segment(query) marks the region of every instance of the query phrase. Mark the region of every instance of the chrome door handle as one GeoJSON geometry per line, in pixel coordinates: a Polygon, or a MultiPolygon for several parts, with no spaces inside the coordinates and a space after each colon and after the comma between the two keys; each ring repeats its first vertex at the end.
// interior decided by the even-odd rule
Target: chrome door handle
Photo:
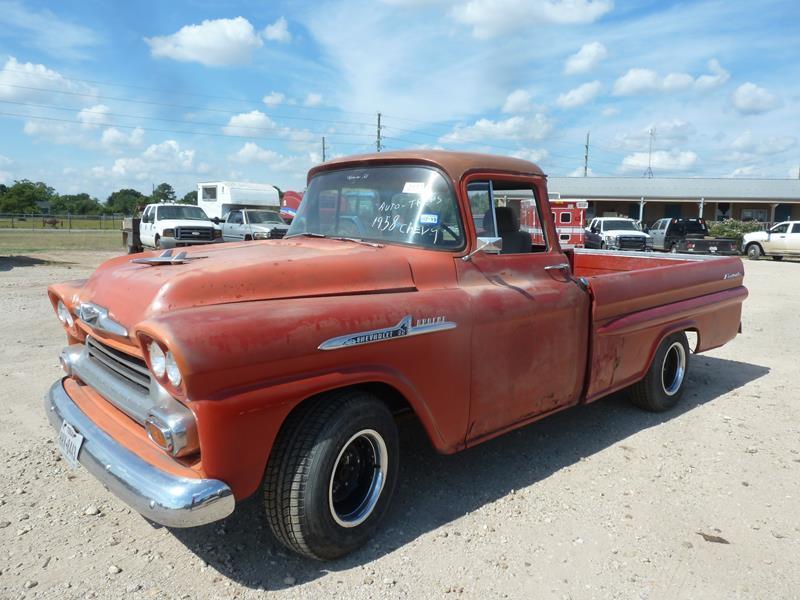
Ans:
{"type": "Polygon", "coordinates": [[[547,271],[552,270],[568,270],[570,267],[569,263],[559,263],[561,264],[549,265],[545,266],[543,269],[547,271]]]}

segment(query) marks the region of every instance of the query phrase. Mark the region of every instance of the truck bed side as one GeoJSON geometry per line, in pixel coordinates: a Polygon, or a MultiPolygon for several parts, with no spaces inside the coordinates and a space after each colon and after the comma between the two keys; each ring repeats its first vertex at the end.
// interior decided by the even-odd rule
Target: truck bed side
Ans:
{"type": "Polygon", "coordinates": [[[593,299],[591,333],[592,340],[586,397],[588,402],[633,383],[643,377],[661,340],[672,332],[687,330],[694,331],[698,334],[696,352],[718,347],[735,337],[740,328],[742,303],[748,294],[742,285],[744,269],[740,258],[676,255],[661,257],[646,253],[613,253],[579,250],[571,255],[574,276],[586,278],[593,299]]]}

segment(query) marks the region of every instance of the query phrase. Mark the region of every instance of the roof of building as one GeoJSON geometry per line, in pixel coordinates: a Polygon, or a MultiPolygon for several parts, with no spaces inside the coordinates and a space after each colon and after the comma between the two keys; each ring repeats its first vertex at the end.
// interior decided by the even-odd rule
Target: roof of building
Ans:
{"type": "Polygon", "coordinates": [[[378,162],[383,162],[391,164],[413,163],[426,164],[440,168],[444,171],[455,181],[459,181],[463,175],[472,171],[488,171],[526,175],[543,175],[542,170],[534,163],[521,159],[490,154],[445,151],[441,150],[410,150],[375,153],[338,158],[314,167],[309,173],[309,178],[321,171],[337,168],[356,167],[361,167],[378,162]]]}
{"type": "Polygon", "coordinates": [[[800,179],[751,179],[729,178],[593,177],[549,177],[548,182],[548,191],[558,193],[563,197],[588,199],[655,200],[689,200],[696,201],[702,198],[709,202],[745,200],[755,202],[800,201],[800,179]]]}

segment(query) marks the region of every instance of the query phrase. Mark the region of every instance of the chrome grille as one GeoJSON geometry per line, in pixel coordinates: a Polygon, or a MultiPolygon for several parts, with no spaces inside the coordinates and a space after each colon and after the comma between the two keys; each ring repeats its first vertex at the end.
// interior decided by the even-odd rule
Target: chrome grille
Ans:
{"type": "Polygon", "coordinates": [[[89,357],[102,365],[120,377],[140,390],[144,395],[149,393],[151,377],[145,361],[135,356],[122,352],[102,343],[91,337],[87,337],[86,342],[89,357]]]}
{"type": "Polygon", "coordinates": [[[622,249],[645,249],[645,238],[636,236],[619,236],[619,247],[622,249]]]}
{"type": "Polygon", "coordinates": [[[213,228],[205,227],[176,227],[175,239],[183,241],[208,241],[213,240],[213,228]]]}

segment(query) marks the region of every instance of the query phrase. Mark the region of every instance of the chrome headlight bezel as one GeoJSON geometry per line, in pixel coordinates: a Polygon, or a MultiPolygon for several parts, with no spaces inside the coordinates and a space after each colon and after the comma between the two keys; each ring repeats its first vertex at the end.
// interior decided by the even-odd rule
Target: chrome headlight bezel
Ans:
{"type": "Polygon", "coordinates": [[[271,230],[266,230],[268,231],[257,231],[253,233],[253,239],[258,240],[270,239],[271,234],[271,230]]]}

